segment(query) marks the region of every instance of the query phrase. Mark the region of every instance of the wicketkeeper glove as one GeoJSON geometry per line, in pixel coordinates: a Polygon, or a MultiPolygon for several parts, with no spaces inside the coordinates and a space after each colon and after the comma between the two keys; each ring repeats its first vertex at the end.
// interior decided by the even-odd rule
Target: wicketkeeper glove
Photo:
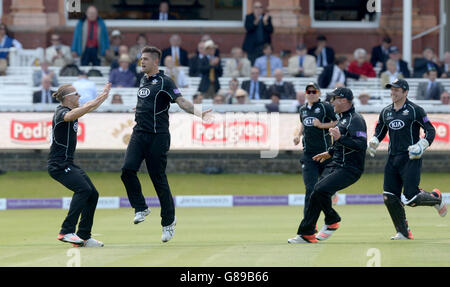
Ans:
{"type": "Polygon", "coordinates": [[[408,147],[409,155],[410,160],[422,158],[421,157],[422,155],[425,150],[429,145],[428,141],[425,139],[420,139],[417,143],[408,147]]]}
{"type": "Polygon", "coordinates": [[[376,150],[379,145],[379,141],[377,137],[375,136],[373,136],[369,142],[368,151],[371,157],[374,157],[376,153],[376,150]]]}

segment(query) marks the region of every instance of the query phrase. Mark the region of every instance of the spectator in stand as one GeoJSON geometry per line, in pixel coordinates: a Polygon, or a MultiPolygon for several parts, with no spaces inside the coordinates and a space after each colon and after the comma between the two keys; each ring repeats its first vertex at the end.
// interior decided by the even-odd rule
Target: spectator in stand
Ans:
{"type": "Polygon", "coordinates": [[[272,46],[269,44],[265,44],[263,50],[264,55],[256,59],[254,66],[258,68],[260,72],[260,75],[264,77],[270,77],[274,75],[275,68],[276,69],[281,69],[282,67],[282,62],[280,58],[272,54],[273,50],[272,51],[272,46]]]}
{"type": "Polygon", "coordinates": [[[111,101],[111,104],[123,104],[122,96],[119,94],[114,94],[111,101]]]}
{"type": "Polygon", "coordinates": [[[221,77],[223,73],[220,58],[215,56],[215,51],[218,46],[211,40],[205,41],[205,56],[200,60],[200,64],[199,69],[201,73],[201,80],[198,89],[198,91],[202,92],[205,98],[213,98],[217,92],[220,88],[219,77],[221,77]]]}
{"type": "Polygon", "coordinates": [[[147,41],[148,42],[145,34],[142,33],[138,35],[136,40],[136,44],[132,46],[129,50],[129,55],[132,61],[133,62],[137,62],[137,66],[140,66],[141,50],[147,45],[147,41]]]}
{"type": "Polygon", "coordinates": [[[244,105],[245,104],[250,104],[250,102],[248,98],[248,94],[245,90],[241,89],[237,89],[235,96],[232,100],[232,104],[244,105]]]}
{"type": "Polygon", "coordinates": [[[294,86],[291,82],[285,81],[283,81],[283,71],[280,69],[276,69],[274,72],[275,79],[275,83],[268,88],[268,91],[269,95],[273,94],[274,92],[278,93],[281,99],[294,99],[296,98],[296,94],[294,86]]]}
{"type": "Polygon", "coordinates": [[[450,93],[446,91],[441,95],[441,103],[445,105],[450,105],[450,93]]]}
{"type": "Polygon", "coordinates": [[[203,97],[202,93],[198,92],[194,94],[193,97],[193,104],[199,105],[202,104],[203,98],[203,97]]]}
{"type": "Polygon", "coordinates": [[[322,73],[319,76],[318,83],[320,88],[324,88],[333,89],[339,87],[346,86],[347,78],[360,79],[367,79],[367,77],[363,75],[354,74],[347,71],[348,64],[348,60],[345,56],[341,56],[336,58],[336,60],[334,64],[329,65],[323,69],[322,73]]]}
{"type": "Polygon", "coordinates": [[[296,111],[299,112],[301,105],[302,107],[305,103],[306,97],[305,91],[299,90],[301,91],[297,91],[296,96],[296,100],[294,104],[296,108],[296,111]]]}
{"type": "Polygon", "coordinates": [[[438,75],[439,78],[441,73],[440,74],[439,66],[437,63],[437,59],[436,57],[433,49],[429,47],[428,47],[424,49],[422,55],[424,56],[421,58],[415,58],[413,67],[414,73],[415,74],[413,74],[415,78],[419,78],[428,77],[427,71],[433,69],[437,71],[438,75]]]}
{"type": "Polygon", "coordinates": [[[268,13],[264,13],[264,9],[262,3],[256,0],[253,4],[253,12],[247,15],[245,19],[245,25],[246,33],[242,48],[246,52],[249,60],[253,66],[256,59],[263,55],[263,49],[266,44],[271,44],[271,35],[274,30],[272,24],[271,17],[268,13]]]}
{"type": "Polygon", "coordinates": [[[445,88],[443,87],[442,83],[436,81],[436,80],[438,76],[437,70],[433,68],[430,68],[426,73],[428,80],[427,82],[423,82],[419,83],[417,90],[416,97],[417,100],[441,100],[441,95],[445,92],[445,88]]]}
{"type": "Polygon", "coordinates": [[[231,51],[232,58],[228,59],[225,65],[224,74],[225,77],[248,77],[250,76],[251,64],[249,60],[247,58],[243,57],[243,53],[242,49],[238,47],[233,47],[231,51]]]}
{"type": "Polygon", "coordinates": [[[224,100],[227,104],[231,104],[236,95],[236,93],[239,88],[239,82],[237,78],[232,78],[229,82],[227,90],[221,90],[217,93],[220,95],[224,98],[224,100]]]}
{"type": "Polygon", "coordinates": [[[58,102],[55,97],[52,97],[52,95],[55,91],[51,89],[51,84],[52,78],[48,75],[44,75],[41,80],[41,90],[39,90],[33,93],[33,103],[40,103],[45,104],[58,103],[58,102]]]}
{"type": "MultiPolygon", "coordinates": [[[[125,55],[129,56],[129,51],[128,46],[124,45],[121,45],[119,48],[119,58],[114,60],[111,64],[110,69],[111,71],[120,67],[118,59],[119,61],[120,56],[125,55]]],[[[129,66],[129,70],[131,70],[136,76],[137,74],[137,70],[136,61],[134,61],[130,58],[131,61],[129,66]]]]}
{"type": "MultiPolygon", "coordinates": [[[[200,42],[206,43],[205,42],[210,40],[213,41],[213,40],[210,35],[206,34],[202,35],[200,42]]],[[[219,48],[216,48],[214,56],[217,57],[219,57],[220,56],[220,52],[219,48]]],[[[197,55],[199,52],[200,51],[197,51],[197,55]]]]}
{"type": "Polygon", "coordinates": [[[120,46],[124,44],[121,43],[123,38],[120,31],[116,29],[112,31],[111,36],[111,40],[110,47],[105,53],[105,59],[106,65],[111,65],[111,64],[114,60],[118,60],[120,56],[119,51],[120,46]]]}
{"type": "Polygon", "coordinates": [[[62,44],[61,39],[59,35],[55,33],[51,35],[51,45],[45,51],[45,58],[48,63],[52,66],[63,67],[74,62],[71,54],[70,47],[62,44]]]}
{"type": "Polygon", "coordinates": [[[33,77],[32,75],[33,81],[33,85],[36,86],[40,86],[42,77],[47,75],[52,79],[51,84],[51,86],[56,87],[59,85],[57,76],[55,72],[50,70],[49,67],[49,62],[45,61],[42,61],[40,65],[41,69],[33,72],[33,77]]]}
{"type": "Polygon", "coordinates": [[[225,104],[225,98],[221,95],[217,94],[219,95],[214,96],[213,100],[213,104],[216,105],[221,105],[225,104]]]}
{"type": "MultiPolygon", "coordinates": [[[[401,54],[397,46],[391,46],[389,50],[389,59],[393,60],[395,63],[397,71],[402,74],[404,78],[409,78],[410,76],[410,71],[408,67],[408,63],[405,61],[401,59],[401,54]]],[[[387,69],[386,65],[387,61],[383,66],[380,72],[380,76],[387,69]]]]}
{"type": "Polygon", "coordinates": [[[397,65],[395,60],[391,59],[388,59],[386,63],[387,70],[382,73],[381,74],[380,79],[381,87],[385,88],[387,90],[386,85],[391,83],[396,79],[404,79],[404,77],[402,73],[397,70],[397,65]]]}
{"type": "Polygon", "coordinates": [[[22,49],[22,44],[18,41],[10,36],[9,37],[9,32],[7,27],[8,26],[2,23],[0,25],[0,75],[5,75],[8,64],[8,60],[9,50],[5,50],[11,48],[22,49]]]}
{"type": "Polygon", "coordinates": [[[166,56],[164,60],[164,65],[166,68],[165,74],[171,78],[173,80],[177,87],[184,88],[188,87],[189,82],[183,71],[179,67],[175,66],[174,60],[173,60],[172,56],[166,56]]]}
{"type": "Polygon", "coordinates": [[[354,51],[354,60],[349,64],[348,68],[348,72],[356,74],[363,75],[367,77],[376,77],[376,73],[371,63],[367,61],[367,53],[364,49],[360,48],[359,48],[354,51]]]}
{"type": "Polygon", "coordinates": [[[152,13],[151,20],[167,21],[168,20],[177,20],[177,17],[175,16],[169,11],[170,7],[169,5],[169,1],[161,1],[159,7],[159,11],[157,12],[152,13]]]}
{"type": "Polygon", "coordinates": [[[204,42],[199,42],[198,45],[197,54],[189,59],[189,76],[192,77],[201,77],[200,68],[199,70],[200,64],[200,62],[205,55],[205,53],[204,42]]]}
{"type": "Polygon", "coordinates": [[[315,57],[307,54],[307,47],[303,44],[299,44],[296,48],[296,55],[291,57],[288,62],[288,72],[291,76],[298,77],[311,77],[315,75],[317,66],[315,57]]]}
{"type": "Polygon", "coordinates": [[[161,66],[164,66],[164,61],[165,57],[170,55],[174,59],[175,65],[176,66],[189,66],[189,62],[188,55],[187,51],[185,49],[181,48],[181,38],[179,35],[175,34],[170,37],[169,41],[171,46],[167,48],[162,51],[161,62],[161,66]]]}
{"type": "Polygon", "coordinates": [[[334,63],[335,58],[335,54],[334,49],[328,46],[327,45],[327,38],[323,35],[319,35],[316,40],[317,40],[317,45],[314,47],[308,50],[308,54],[313,56],[317,59],[316,60],[317,67],[325,67],[329,65],[334,63]]]}
{"type": "Polygon", "coordinates": [[[391,45],[392,40],[389,36],[385,36],[382,40],[382,42],[380,45],[373,47],[371,54],[371,56],[370,63],[371,63],[373,67],[380,67],[380,68],[384,66],[389,57],[389,53],[391,45]]]}
{"type": "Polygon", "coordinates": [[[87,8],[86,15],[86,19],[80,19],[77,24],[73,35],[72,50],[72,57],[75,58],[81,57],[81,66],[87,66],[91,64],[94,66],[100,66],[101,62],[101,58],[105,57],[106,52],[109,48],[109,38],[106,26],[102,18],[98,17],[98,12],[96,7],[91,5],[87,8]]]}
{"type": "Polygon", "coordinates": [[[358,102],[355,104],[358,106],[365,105],[369,105],[370,95],[368,91],[363,91],[359,94],[358,98],[358,102]]]}
{"type": "Polygon", "coordinates": [[[280,98],[280,94],[276,92],[272,92],[271,95],[271,103],[265,105],[267,112],[271,113],[274,112],[279,112],[280,98]]]}
{"type": "Polygon", "coordinates": [[[133,87],[135,86],[136,78],[136,76],[134,72],[129,69],[130,64],[131,60],[129,56],[126,54],[122,54],[119,59],[119,68],[114,69],[110,72],[109,77],[109,81],[112,85],[112,87],[126,88],[133,87]]]}
{"type": "Polygon", "coordinates": [[[87,75],[84,71],[80,71],[78,78],[72,85],[80,96],[79,101],[80,106],[81,106],[87,102],[96,98],[97,96],[97,91],[95,82],[89,80],[87,75]]]}
{"type": "Polygon", "coordinates": [[[444,61],[440,69],[442,73],[441,76],[443,78],[450,78],[450,52],[446,51],[444,55],[444,61]]]}
{"type": "Polygon", "coordinates": [[[267,97],[266,86],[264,82],[260,81],[259,80],[259,69],[256,67],[252,67],[251,70],[250,76],[250,80],[246,80],[242,82],[241,88],[245,90],[249,95],[249,99],[252,100],[257,99],[255,100],[264,99],[267,97]]]}

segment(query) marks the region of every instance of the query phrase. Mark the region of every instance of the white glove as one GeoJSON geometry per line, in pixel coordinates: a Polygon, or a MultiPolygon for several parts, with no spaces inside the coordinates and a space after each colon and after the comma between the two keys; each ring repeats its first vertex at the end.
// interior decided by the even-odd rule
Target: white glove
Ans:
{"type": "Polygon", "coordinates": [[[408,147],[409,155],[410,160],[422,158],[421,157],[422,155],[425,150],[429,145],[428,141],[425,139],[420,139],[417,143],[408,147]]]}
{"type": "Polygon", "coordinates": [[[374,157],[376,152],[376,150],[379,145],[379,141],[377,137],[373,136],[369,142],[369,144],[368,151],[371,157],[374,157]]]}

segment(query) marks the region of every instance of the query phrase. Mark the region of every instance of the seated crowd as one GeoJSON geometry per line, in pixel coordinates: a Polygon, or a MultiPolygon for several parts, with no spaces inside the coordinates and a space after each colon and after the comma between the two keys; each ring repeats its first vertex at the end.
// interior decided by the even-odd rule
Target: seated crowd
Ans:
{"type": "MultiPolygon", "coordinates": [[[[283,59],[273,53],[273,47],[269,42],[263,45],[259,54],[249,56],[241,47],[232,47],[228,58],[223,59],[217,43],[208,35],[203,35],[195,50],[190,54],[183,46],[182,38],[175,33],[169,39],[168,47],[162,47],[161,66],[165,67],[165,73],[169,75],[181,89],[190,86],[189,78],[196,77],[200,79],[194,99],[197,103],[201,103],[202,99],[211,99],[218,104],[249,104],[252,100],[269,99],[274,103],[267,106],[267,110],[274,110],[279,100],[290,99],[300,102],[302,91],[296,91],[294,83],[283,78],[309,77],[317,82],[320,88],[329,89],[346,86],[349,78],[360,81],[378,77],[380,90],[397,78],[427,78],[426,82],[420,83],[416,91],[415,99],[428,100],[439,100],[445,104],[449,103],[449,93],[437,79],[450,77],[450,52],[446,52],[444,61],[440,62],[432,48],[425,48],[421,56],[414,59],[412,72],[408,67],[408,63],[401,59],[401,53],[388,36],[384,37],[381,44],[374,47],[369,55],[365,49],[357,48],[353,53],[353,60],[341,55],[335,55],[334,49],[328,45],[326,37],[320,34],[316,39],[316,45],[308,49],[304,43],[298,43],[293,56],[283,59]],[[220,77],[231,78],[227,89],[223,89],[220,85],[220,77]],[[270,85],[259,77],[273,78],[270,85]],[[240,78],[247,78],[240,82],[240,78]]],[[[95,84],[88,79],[90,74],[81,73],[77,66],[92,66],[95,73],[95,66],[110,66],[108,79],[113,87],[122,88],[138,87],[142,76],[138,68],[140,64],[140,50],[150,44],[145,34],[138,34],[135,45],[128,47],[124,42],[124,34],[115,28],[109,35],[105,22],[99,17],[95,6],[90,6],[86,12],[87,23],[80,20],[74,31],[71,47],[62,43],[60,35],[53,33],[50,38],[51,45],[45,49],[45,57],[40,64],[40,69],[34,72],[32,76],[33,85],[41,89],[33,95],[33,103],[50,103],[48,92],[51,87],[58,87],[58,75],[48,67],[61,67],[59,76],[79,76],[75,84],[82,90],[82,98],[88,100],[94,96],[95,84]],[[91,25],[96,29],[85,29],[84,25],[91,25]]],[[[15,47],[21,50],[21,44],[16,40],[8,36],[6,25],[2,24],[0,28],[0,36],[1,48],[15,47]]],[[[5,73],[7,53],[2,50],[0,54],[0,74],[5,73]]],[[[369,92],[364,92],[358,102],[363,105],[368,103],[370,96],[369,92]]],[[[114,103],[123,102],[118,96],[114,103]]]]}

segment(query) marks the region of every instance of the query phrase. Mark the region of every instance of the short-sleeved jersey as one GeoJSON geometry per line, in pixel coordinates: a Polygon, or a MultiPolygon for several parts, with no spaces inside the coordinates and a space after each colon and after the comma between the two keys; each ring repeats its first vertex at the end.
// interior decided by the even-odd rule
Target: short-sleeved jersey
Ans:
{"type": "Polygon", "coordinates": [[[375,129],[375,135],[381,143],[388,131],[389,133],[389,155],[395,155],[408,153],[408,147],[417,143],[420,138],[420,128],[422,127],[425,132],[425,137],[429,144],[433,142],[435,135],[435,129],[429,120],[423,108],[415,104],[407,99],[404,105],[397,112],[394,108],[393,103],[386,107],[381,111],[377,125],[375,129]]]}
{"type": "Polygon", "coordinates": [[[303,137],[302,141],[303,145],[303,151],[306,153],[318,154],[327,151],[331,144],[331,139],[327,129],[321,129],[313,126],[314,119],[318,119],[321,123],[325,123],[332,122],[337,120],[333,108],[329,103],[323,102],[319,101],[315,102],[312,106],[309,106],[308,103],[300,107],[299,111],[300,117],[301,122],[303,126],[303,137]]]}
{"type": "Polygon", "coordinates": [[[53,117],[52,124],[51,144],[48,159],[48,164],[60,163],[65,162],[73,162],[75,149],[76,149],[77,142],[78,120],[68,122],[64,121],[64,117],[66,113],[70,111],[70,108],[60,105],[56,109],[53,117]]]}
{"type": "Polygon", "coordinates": [[[138,98],[135,117],[136,125],[133,130],[154,133],[169,133],[169,115],[168,111],[170,107],[170,103],[174,103],[177,98],[182,95],[171,78],[166,76],[160,69],[159,73],[150,76],[144,75],[141,80],[137,96],[138,98]]]}
{"type": "Polygon", "coordinates": [[[340,114],[338,122],[336,126],[338,127],[341,134],[341,136],[333,145],[329,150],[329,152],[333,157],[333,163],[346,168],[355,170],[362,173],[364,169],[365,158],[367,146],[367,129],[365,120],[359,113],[355,112],[354,106],[349,110],[340,114]]]}

